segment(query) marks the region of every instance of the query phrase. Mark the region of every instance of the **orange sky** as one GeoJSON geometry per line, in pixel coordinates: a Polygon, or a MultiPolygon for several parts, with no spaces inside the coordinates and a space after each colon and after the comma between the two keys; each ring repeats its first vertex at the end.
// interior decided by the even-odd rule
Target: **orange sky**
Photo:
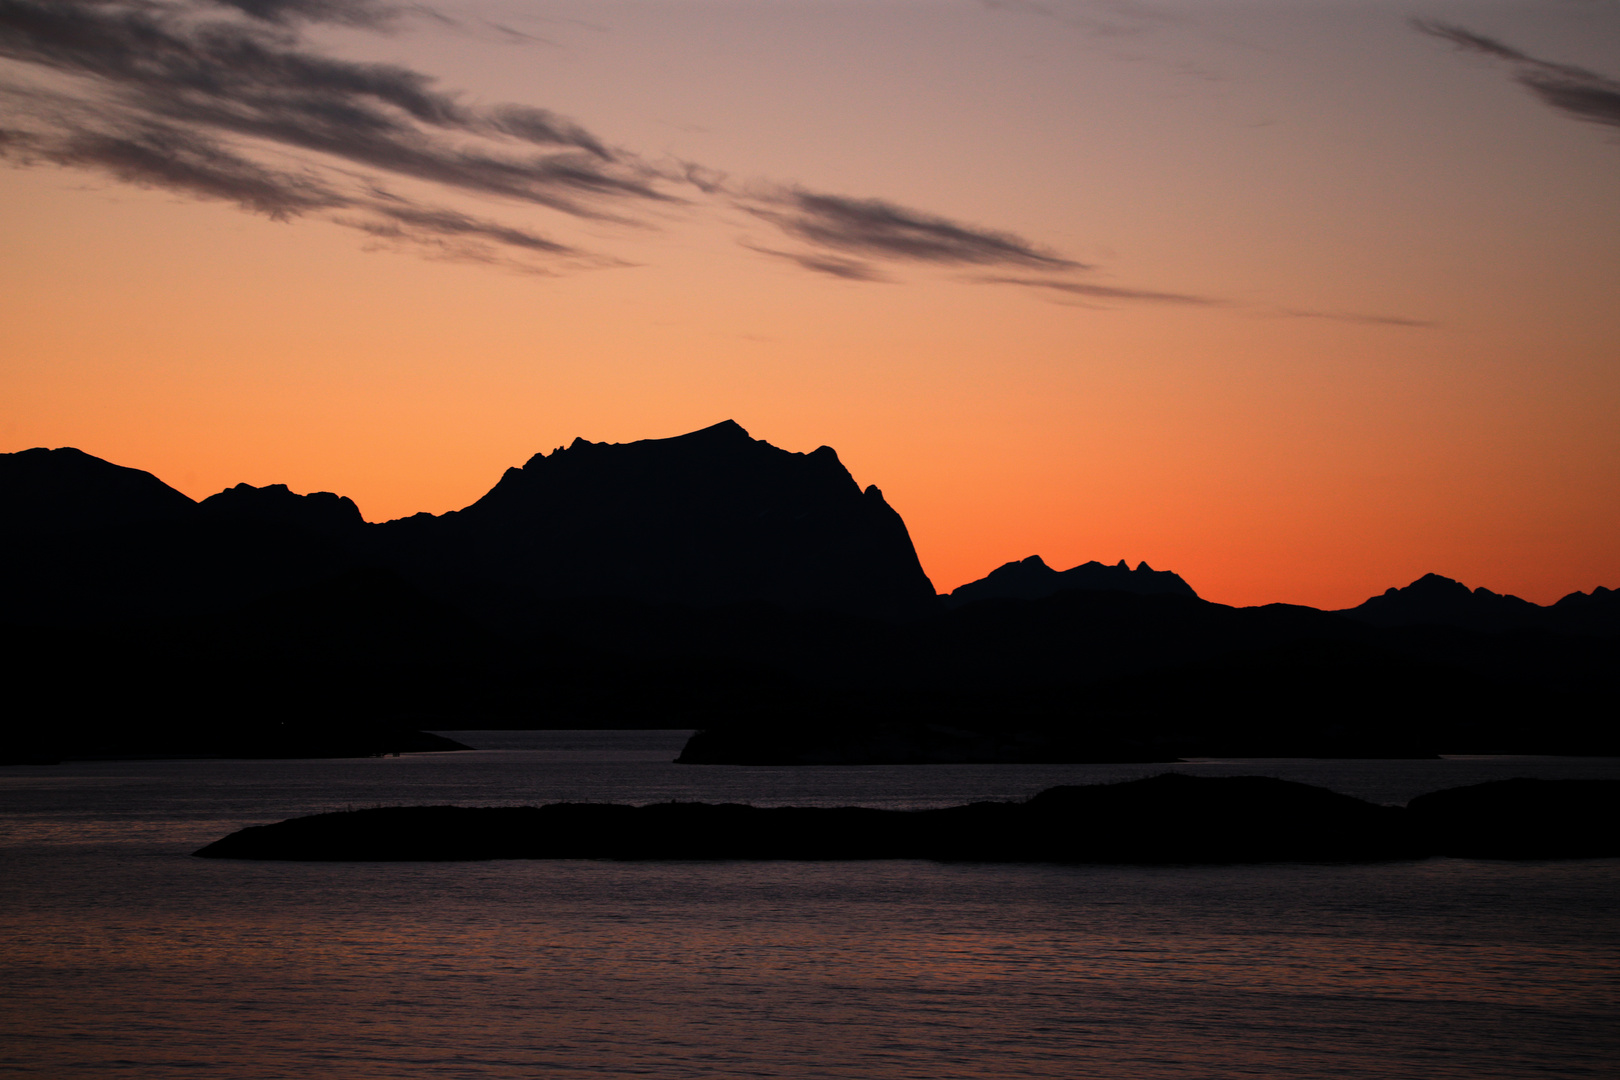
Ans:
{"type": "MultiPolygon", "coordinates": [[[[180,79],[179,51],[130,60],[108,47],[0,24],[0,328],[0,449],[69,445],[154,473],[196,498],[241,481],[350,494],[370,520],[465,506],[526,457],[571,441],[664,437],[733,417],[757,437],[796,451],[832,444],[860,483],[877,483],[908,523],[927,572],[943,591],[1034,552],[1056,566],[1124,558],[1179,572],[1210,600],[1346,606],[1431,570],[1537,601],[1620,582],[1620,76],[1620,8],[1591,4],[976,4],[961,2],[558,3],[479,0],[388,20],[382,4],[313,0],[257,22],[222,0],[175,0],[158,29],[194,47],[212,22],[308,65],[293,83],[238,65],[211,95],[180,79]],[[332,129],[335,105],[362,107],[393,134],[332,129]],[[440,112],[403,109],[411,87],[440,112]]],[[[82,30],[110,7],[41,2],[82,30]]]]}

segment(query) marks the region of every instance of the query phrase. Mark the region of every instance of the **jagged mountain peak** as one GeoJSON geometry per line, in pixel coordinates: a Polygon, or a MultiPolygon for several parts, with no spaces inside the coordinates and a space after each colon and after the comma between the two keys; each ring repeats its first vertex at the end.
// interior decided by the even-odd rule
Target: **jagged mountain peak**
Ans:
{"type": "Polygon", "coordinates": [[[959,587],[949,595],[952,606],[983,599],[1037,599],[1067,591],[1120,591],[1146,595],[1179,595],[1196,598],[1197,593],[1173,572],[1153,570],[1144,560],[1133,571],[1124,558],[1112,566],[1093,560],[1063,571],[1054,570],[1038,554],[1006,563],[990,572],[986,577],[959,587]]]}
{"type": "Polygon", "coordinates": [[[730,420],[682,435],[623,443],[574,442],[507,471],[489,492],[462,511],[392,530],[417,559],[458,560],[465,572],[497,577],[542,595],[613,595],[704,604],[766,599],[793,606],[893,612],[932,605],[934,594],[902,522],[875,485],[861,489],[830,446],[799,454],[752,438],[741,425],[730,420]]]}

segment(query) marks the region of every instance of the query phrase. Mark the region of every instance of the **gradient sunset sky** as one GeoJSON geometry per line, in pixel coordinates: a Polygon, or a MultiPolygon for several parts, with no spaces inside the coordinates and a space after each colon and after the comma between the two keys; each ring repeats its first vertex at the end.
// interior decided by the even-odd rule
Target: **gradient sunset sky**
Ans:
{"type": "Polygon", "coordinates": [[[0,0],[0,301],[0,450],[64,445],[150,471],[197,499],[241,481],[349,494],[370,521],[464,507],[532,454],[568,443],[670,436],[728,419],[791,451],[833,445],[860,484],[876,483],[907,522],[926,570],[942,592],[1034,552],[1056,567],[1124,558],[1179,572],[1208,600],[1343,607],[1432,571],[1546,604],[1573,590],[1620,586],[1620,3],[1609,0],[1427,2],[944,0],[552,3],[548,0],[0,0]]]}

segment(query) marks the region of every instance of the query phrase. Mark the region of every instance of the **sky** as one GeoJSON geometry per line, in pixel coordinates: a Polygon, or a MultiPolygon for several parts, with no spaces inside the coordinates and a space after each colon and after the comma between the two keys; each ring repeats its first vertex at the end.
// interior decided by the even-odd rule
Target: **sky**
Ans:
{"type": "Polygon", "coordinates": [[[243,481],[350,495],[370,521],[469,505],[509,467],[579,438],[608,443],[675,435],[728,419],[789,451],[832,445],[860,485],[877,484],[906,521],[925,569],[942,592],[1033,553],[1060,569],[1095,558],[1176,570],[1208,600],[1345,607],[1431,571],[1538,602],[1620,581],[1620,0],[1150,0],[592,0],[0,0],[0,450],[67,445],[158,476],[196,499],[243,481]]]}

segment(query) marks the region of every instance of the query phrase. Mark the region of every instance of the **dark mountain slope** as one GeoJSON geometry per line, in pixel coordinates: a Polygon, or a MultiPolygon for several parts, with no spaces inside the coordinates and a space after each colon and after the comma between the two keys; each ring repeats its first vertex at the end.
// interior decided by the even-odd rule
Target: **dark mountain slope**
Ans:
{"type": "Polygon", "coordinates": [[[680,437],[622,444],[579,441],[508,471],[491,491],[466,509],[437,518],[420,515],[380,527],[380,549],[410,573],[499,582],[539,597],[614,596],[700,606],[762,600],[792,608],[819,608],[883,614],[914,614],[930,609],[935,597],[902,521],[873,486],[862,492],[829,446],[807,454],[791,453],[752,439],[739,425],[729,421],[680,437]]]}
{"type": "Polygon", "coordinates": [[[35,449],[0,455],[0,537],[39,537],[193,519],[198,506],[189,498],[145,471],[118,466],[73,448],[35,449]]]}

